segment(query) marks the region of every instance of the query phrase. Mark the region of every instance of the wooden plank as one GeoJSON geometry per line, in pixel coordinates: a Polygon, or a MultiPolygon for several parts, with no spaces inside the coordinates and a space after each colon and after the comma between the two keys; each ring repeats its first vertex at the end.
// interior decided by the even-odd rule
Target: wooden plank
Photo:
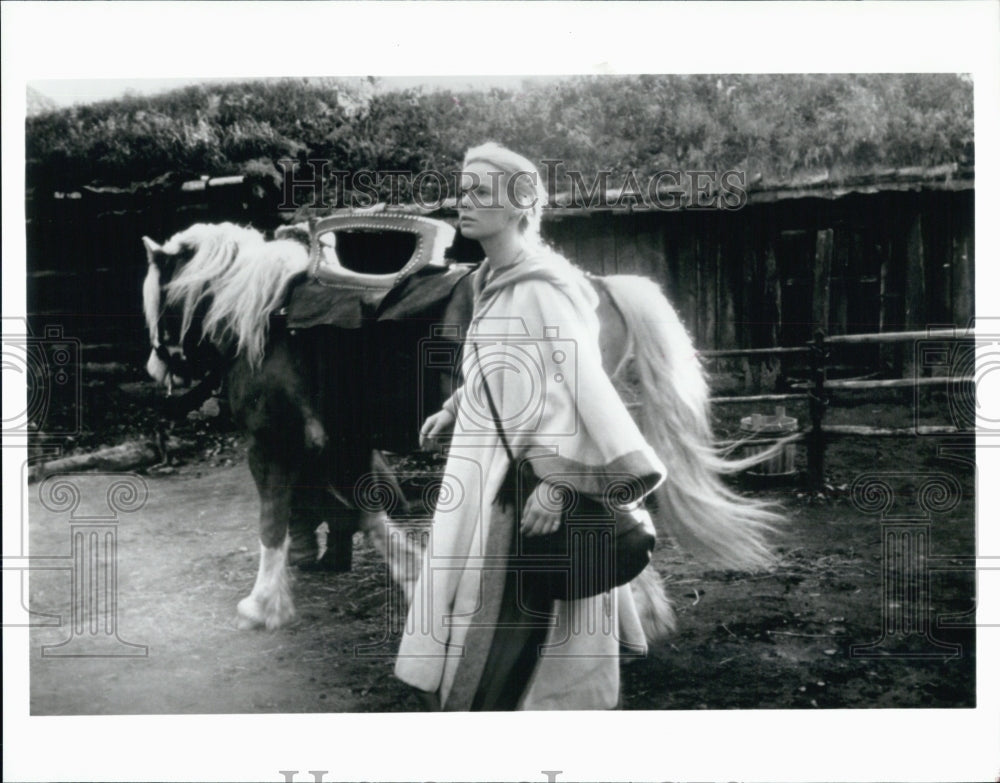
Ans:
{"type": "MultiPolygon", "coordinates": [[[[954,328],[928,330],[917,330],[905,332],[892,332],[833,336],[824,341],[829,344],[849,344],[853,345],[864,344],[909,342],[924,339],[963,339],[963,330],[954,328]]],[[[752,357],[757,356],[800,354],[807,353],[811,350],[808,346],[777,346],[769,348],[740,349],[707,350],[699,352],[707,358],[718,358],[742,356],[752,357]]]]}
{"type": "Polygon", "coordinates": [[[952,241],[952,309],[954,321],[959,327],[967,325],[974,315],[974,236],[971,223],[971,201],[968,210],[954,223],[959,227],[952,241]]]}
{"type": "Polygon", "coordinates": [[[705,309],[704,272],[703,260],[705,251],[705,237],[699,232],[697,238],[696,251],[693,258],[694,287],[693,294],[694,309],[692,315],[691,327],[696,346],[710,348],[710,344],[707,343],[704,326],[705,322],[704,314],[705,309]]]}
{"type": "Polygon", "coordinates": [[[848,299],[848,311],[849,333],[870,332],[879,330],[880,304],[880,260],[874,237],[874,228],[869,224],[862,223],[860,231],[855,235],[850,260],[850,278],[852,287],[848,299]]]}
{"type": "Polygon", "coordinates": [[[718,283],[720,247],[719,238],[716,231],[708,230],[703,237],[702,250],[699,260],[701,307],[703,322],[700,346],[711,349],[719,349],[718,338],[718,283]]]}
{"type": "Polygon", "coordinates": [[[773,402],[797,400],[805,400],[809,398],[808,393],[787,393],[783,394],[766,394],[746,396],[736,396],[712,397],[710,401],[713,404],[724,404],[758,402],[773,402]]]}
{"type": "Polygon", "coordinates": [[[836,230],[834,236],[833,266],[831,272],[831,287],[830,320],[829,324],[830,334],[848,334],[848,299],[851,292],[851,287],[848,282],[851,251],[854,243],[854,233],[846,222],[836,230]]]}
{"type": "Polygon", "coordinates": [[[929,324],[953,324],[951,302],[951,256],[952,248],[950,238],[954,231],[954,199],[940,194],[924,194],[921,199],[922,225],[924,242],[926,293],[926,319],[929,324]]]}
{"type": "MultiPolygon", "coordinates": [[[[848,261],[849,267],[847,298],[848,324],[847,333],[864,333],[877,331],[879,327],[879,292],[880,280],[878,255],[875,251],[872,228],[867,211],[851,218],[851,226],[858,225],[860,230],[851,233],[851,248],[848,261]]],[[[862,366],[877,367],[879,362],[879,349],[876,345],[854,352],[855,360],[862,366]]]]}
{"type": "Polygon", "coordinates": [[[627,230],[623,220],[624,215],[610,218],[606,225],[607,230],[606,234],[611,240],[610,247],[602,261],[605,276],[619,274],[618,257],[620,247],[628,243],[627,230]]]}
{"type": "MultiPolygon", "coordinates": [[[[782,286],[773,236],[767,240],[763,252],[762,265],[763,271],[761,284],[762,294],[758,311],[760,343],[761,348],[779,346],[781,333],[783,326],[782,299],[782,286]]],[[[754,386],[763,392],[774,391],[777,379],[781,376],[782,361],[779,357],[772,356],[753,364],[754,386]]]]}
{"type": "MultiPolygon", "coordinates": [[[[914,210],[908,217],[905,241],[905,273],[903,311],[904,329],[909,330],[926,327],[926,289],[922,222],[919,208],[914,210]]],[[[915,363],[914,351],[902,351],[902,375],[912,376],[915,363]]]]}
{"type": "Polygon", "coordinates": [[[745,232],[742,226],[742,221],[722,220],[729,230],[723,232],[718,263],[719,273],[718,278],[719,322],[717,348],[734,348],[741,345],[737,320],[738,304],[742,278],[740,267],[742,259],[742,246],[745,240],[745,232]]]}
{"type": "Polygon", "coordinates": [[[668,277],[666,267],[666,255],[663,225],[659,219],[642,216],[631,216],[619,218],[622,228],[616,236],[616,261],[618,274],[634,274],[648,277],[655,280],[664,290],[668,290],[668,277]]]}
{"type": "Polygon", "coordinates": [[[576,232],[577,239],[576,262],[583,269],[594,274],[601,275],[605,274],[605,260],[609,255],[613,260],[614,254],[614,237],[609,234],[609,226],[603,225],[604,221],[596,219],[579,220],[576,232]]]}
{"type": "MultiPolygon", "coordinates": [[[[892,243],[888,230],[883,233],[882,251],[879,257],[879,305],[878,328],[879,332],[889,331],[892,314],[892,306],[894,301],[890,295],[891,277],[892,243]]],[[[881,344],[879,348],[879,364],[883,367],[887,367],[893,364],[894,349],[891,345],[881,344]]]]}
{"type": "Polygon", "coordinates": [[[543,223],[543,239],[558,252],[573,262],[577,261],[576,231],[569,230],[569,221],[543,223]]]}
{"type": "Polygon", "coordinates": [[[674,302],[676,309],[689,333],[698,347],[703,347],[700,337],[700,325],[698,315],[698,266],[699,238],[692,225],[689,223],[682,226],[676,239],[677,257],[676,271],[677,277],[677,297],[674,302]]]}
{"type": "Polygon", "coordinates": [[[712,359],[717,358],[748,357],[758,357],[783,355],[804,354],[808,353],[811,349],[807,346],[787,346],[785,347],[776,346],[768,348],[739,349],[703,350],[698,353],[704,357],[712,359]]]}
{"type": "Polygon", "coordinates": [[[909,330],[925,326],[927,322],[926,311],[926,282],[924,278],[924,243],[922,222],[919,210],[910,215],[906,232],[906,273],[903,304],[903,327],[909,330]]]}
{"type": "Polygon", "coordinates": [[[962,337],[962,331],[951,328],[931,330],[927,329],[898,332],[887,332],[863,334],[856,334],[830,337],[826,342],[833,344],[844,344],[887,343],[906,342],[921,339],[954,339],[962,337]]]}
{"type": "Polygon", "coordinates": [[[614,274],[634,274],[633,263],[636,229],[634,217],[630,215],[621,215],[615,220],[613,225],[614,247],[614,257],[613,262],[615,270],[614,274]]]}
{"type": "Polygon", "coordinates": [[[615,230],[616,217],[612,215],[599,215],[592,221],[596,228],[596,234],[591,234],[590,243],[597,252],[599,265],[594,268],[598,274],[608,275],[616,273],[616,246],[615,230]]]}
{"type": "Polygon", "coordinates": [[[930,425],[913,428],[890,428],[859,425],[824,425],[823,430],[825,436],[845,436],[856,437],[860,436],[901,437],[919,435],[973,434],[972,431],[964,431],[949,425],[930,425]]]}
{"type": "Polygon", "coordinates": [[[676,215],[667,215],[662,225],[662,237],[664,252],[664,268],[665,292],[668,298],[683,318],[681,303],[682,298],[679,274],[679,233],[676,215]]]}
{"type": "MultiPolygon", "coordinates": [[[[942,386],[960,383],[975,383],[975,377],[904,377],[906,378],[879,380],[830,380],[825,382],[824,387],[828,389],[843,389],[847,390],[870,389],[884,389],[907,388],[931,386],[942,386]]],[[[807,383],[794,383],[792,389],[807,389],[812,385],[807,383]]]]}
{"type": "Polygon", "coordinates": [[[778,343],[788,345],[802,344],[813,337],[813,313],[812,309],[816,240],[816,231],[809,229],[792,229],[780,232],[775,243],[775,250],[781,287],[782,321],[778,336],[778,343]]]}
{"type": "Polygon", "coordinates": [[[765,348],[779,345],[778,337],[781,329],[782,319],[781,284],[773,242],[768,242],[764,255],[764,288],[762,300],[761,319],[765,325],[765,348]]]}
{"type": "Polygon", "coordinates": [[[761,255],[758,251],[756,234],[748,221],[744,223],[743,240],[738,259],[735,252],[734,257],[738,261],[741,274],[739,290],[740,304],[738,315],[740,325],[737,345],[742,348],[751,348],[757,346],[756,338],[757,326],[760,322],[759,308],[763,286],[761,271],[761,255]]]}
{"type": "Polygon", "coordinates": [[[830,281],[833,257],[834,233],[832,229],[824,229],[816,231],[815,250],[815,257],[813,268],[812,316],[813,330],[820,329],[829,334],[830,292],[830,281]]]}

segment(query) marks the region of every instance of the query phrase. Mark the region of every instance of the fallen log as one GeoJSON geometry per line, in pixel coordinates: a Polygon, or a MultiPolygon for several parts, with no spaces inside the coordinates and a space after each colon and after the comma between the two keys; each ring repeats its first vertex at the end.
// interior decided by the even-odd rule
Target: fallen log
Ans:
{"type": "MultiPolygon", "coordinates": [[[[92,452],[73,455],[29,466],[28,483],[34,483],[52,474],[97,471],[123,472],[163,462],[163,455],[154,442],[145,440],[128,442],[117,446],[103,448],[92,452]]],[[[170,437],[167,442],[167,450],[170,455],[194,447],[195,443],[170,437]]]]}

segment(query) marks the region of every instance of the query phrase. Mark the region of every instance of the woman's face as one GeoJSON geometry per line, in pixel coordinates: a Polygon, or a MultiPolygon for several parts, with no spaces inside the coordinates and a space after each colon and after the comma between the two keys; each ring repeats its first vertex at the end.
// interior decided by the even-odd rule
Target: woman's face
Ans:
{"type": "Polygon", "coordinates": [[[462,196],[459,202],[459,228],[464,237],[476,240],[482,240],[516,228],[520,214],[513,206],[507,192],[507,176],[486,162],[474,161],[467,166],[462,175],[462,196]]]}

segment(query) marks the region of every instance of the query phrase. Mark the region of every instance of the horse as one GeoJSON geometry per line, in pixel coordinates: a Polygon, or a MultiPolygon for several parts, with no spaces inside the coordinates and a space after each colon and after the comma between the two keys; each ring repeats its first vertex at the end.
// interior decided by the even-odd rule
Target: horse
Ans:
{"type": "MultiPolygon", "coordinates": [[[[280,320],[284,305],[296,288],[316,280],[319,262],[338,256],[334,241],[310,230],[310,248],[297,238],[267,239],[255,229],[226,224],[196,224],[160,244],[144,236],[148,270],[143,285],[143,308],[152,347],[145,370],[158,383],[167,386],[203,377],[202,385],[216,383],[223,374],[233,416],[249,436],[249,464],[260,498],[260,562],[255,585],[237,607],[238,627],[277,629],[294,619],[295,609],[287,569],[290,548],[297,537],[309,539],[319,522],[327,522],[337,568],[349,570],[353,532],[364,530],[391,561],[385,530],[386,514],[358,502],[360,482],[388,474],[371,455],[387,445],[374,431],[379,423],[359,415],[356,371],[363,365],[387,365],[366,352],[363,340],[338,343],[348,330],[291,329],[280,320]],[[324,357],[338,369],[319,378],[315,365],[324,357]]],[[[603,367],[622,394],[641,431],[667,468],[667,477],[649,501],[657,528],[704,562],[741,570],[759,569],[773,563],[769,539],[781,517],[771,504],[739,496],[722,479],[770,457],[770,451],[740,460],[724,459],[713,446],[706,377],[690,338],[675,310],[654,281],[630,274],[590,278],[599,297],[600,345],[603,367]]],[[[651,566],[631,583],[648,637],[658,638],[673,629],[673,615],[659,576],[651,566]]],[[[447,298],[442,313],[412,321],[425,336],[430,323],[442,327],[459,346],[471,316],[471,275],[464,275],[447,298]]],[[[440,394],[425,395],[423,410],[403,417],[410,451],[415,449],[420,418],[436,410],[453,379],[442,377],[440,394]]],[[[405,583],[418,569],[390,561],[391,574],[405,583]]],[[[386,388],[361,388],[360,397],[379,402],[387,393],[386,388]]],[[[396,387],[412,398],[414,390],[397,381],[396,387]]],[[[418,350],[411,337],[403,340],[411,354],[418,350]]],[[[404,554],[419,558],[419,545],[404,554]]],[[[398,275],[391,278],[395,290],[402,282],[398,275]]]]}

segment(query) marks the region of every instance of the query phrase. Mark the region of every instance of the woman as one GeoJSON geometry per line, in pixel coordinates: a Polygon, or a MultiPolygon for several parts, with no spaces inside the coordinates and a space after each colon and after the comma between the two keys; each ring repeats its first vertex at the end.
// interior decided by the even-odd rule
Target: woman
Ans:
{"type": "Polygon", "coordinates": [[[464,385],[420,428],[421,447],[437,445],[451,432],[446,488],[436,510],[433,530],[396,663],[396,675],[419,691],[430,707],[454,710],[564,709],[609,709],[619,704],[619,650],[621,644],[645,648],[628,585],[581,601],[557,601],[535,588],[509,562],[519,535],[538,536],[556,531],[562,522],[558,504],[551,502],[555,485],[566,484],[591,497],[600,498],[612,482],[625,485],[632,498],[643,498],[664,479],[664,468],[636,427],[602,367],[598,343],[597,297],[583,273],[541,243],[539,228],[542,207],[547,197],[537,169],[524,157],[493,143],[469,149],[464,161],[459,226],[464,235],[481,243],[487,258],[474,277],[476,304],[463,356],[464,385]],[[511,463],[508,453],[517,460],[528,459],[541,482],[526,498],[521,514],[496,499],[511,463]]]}

